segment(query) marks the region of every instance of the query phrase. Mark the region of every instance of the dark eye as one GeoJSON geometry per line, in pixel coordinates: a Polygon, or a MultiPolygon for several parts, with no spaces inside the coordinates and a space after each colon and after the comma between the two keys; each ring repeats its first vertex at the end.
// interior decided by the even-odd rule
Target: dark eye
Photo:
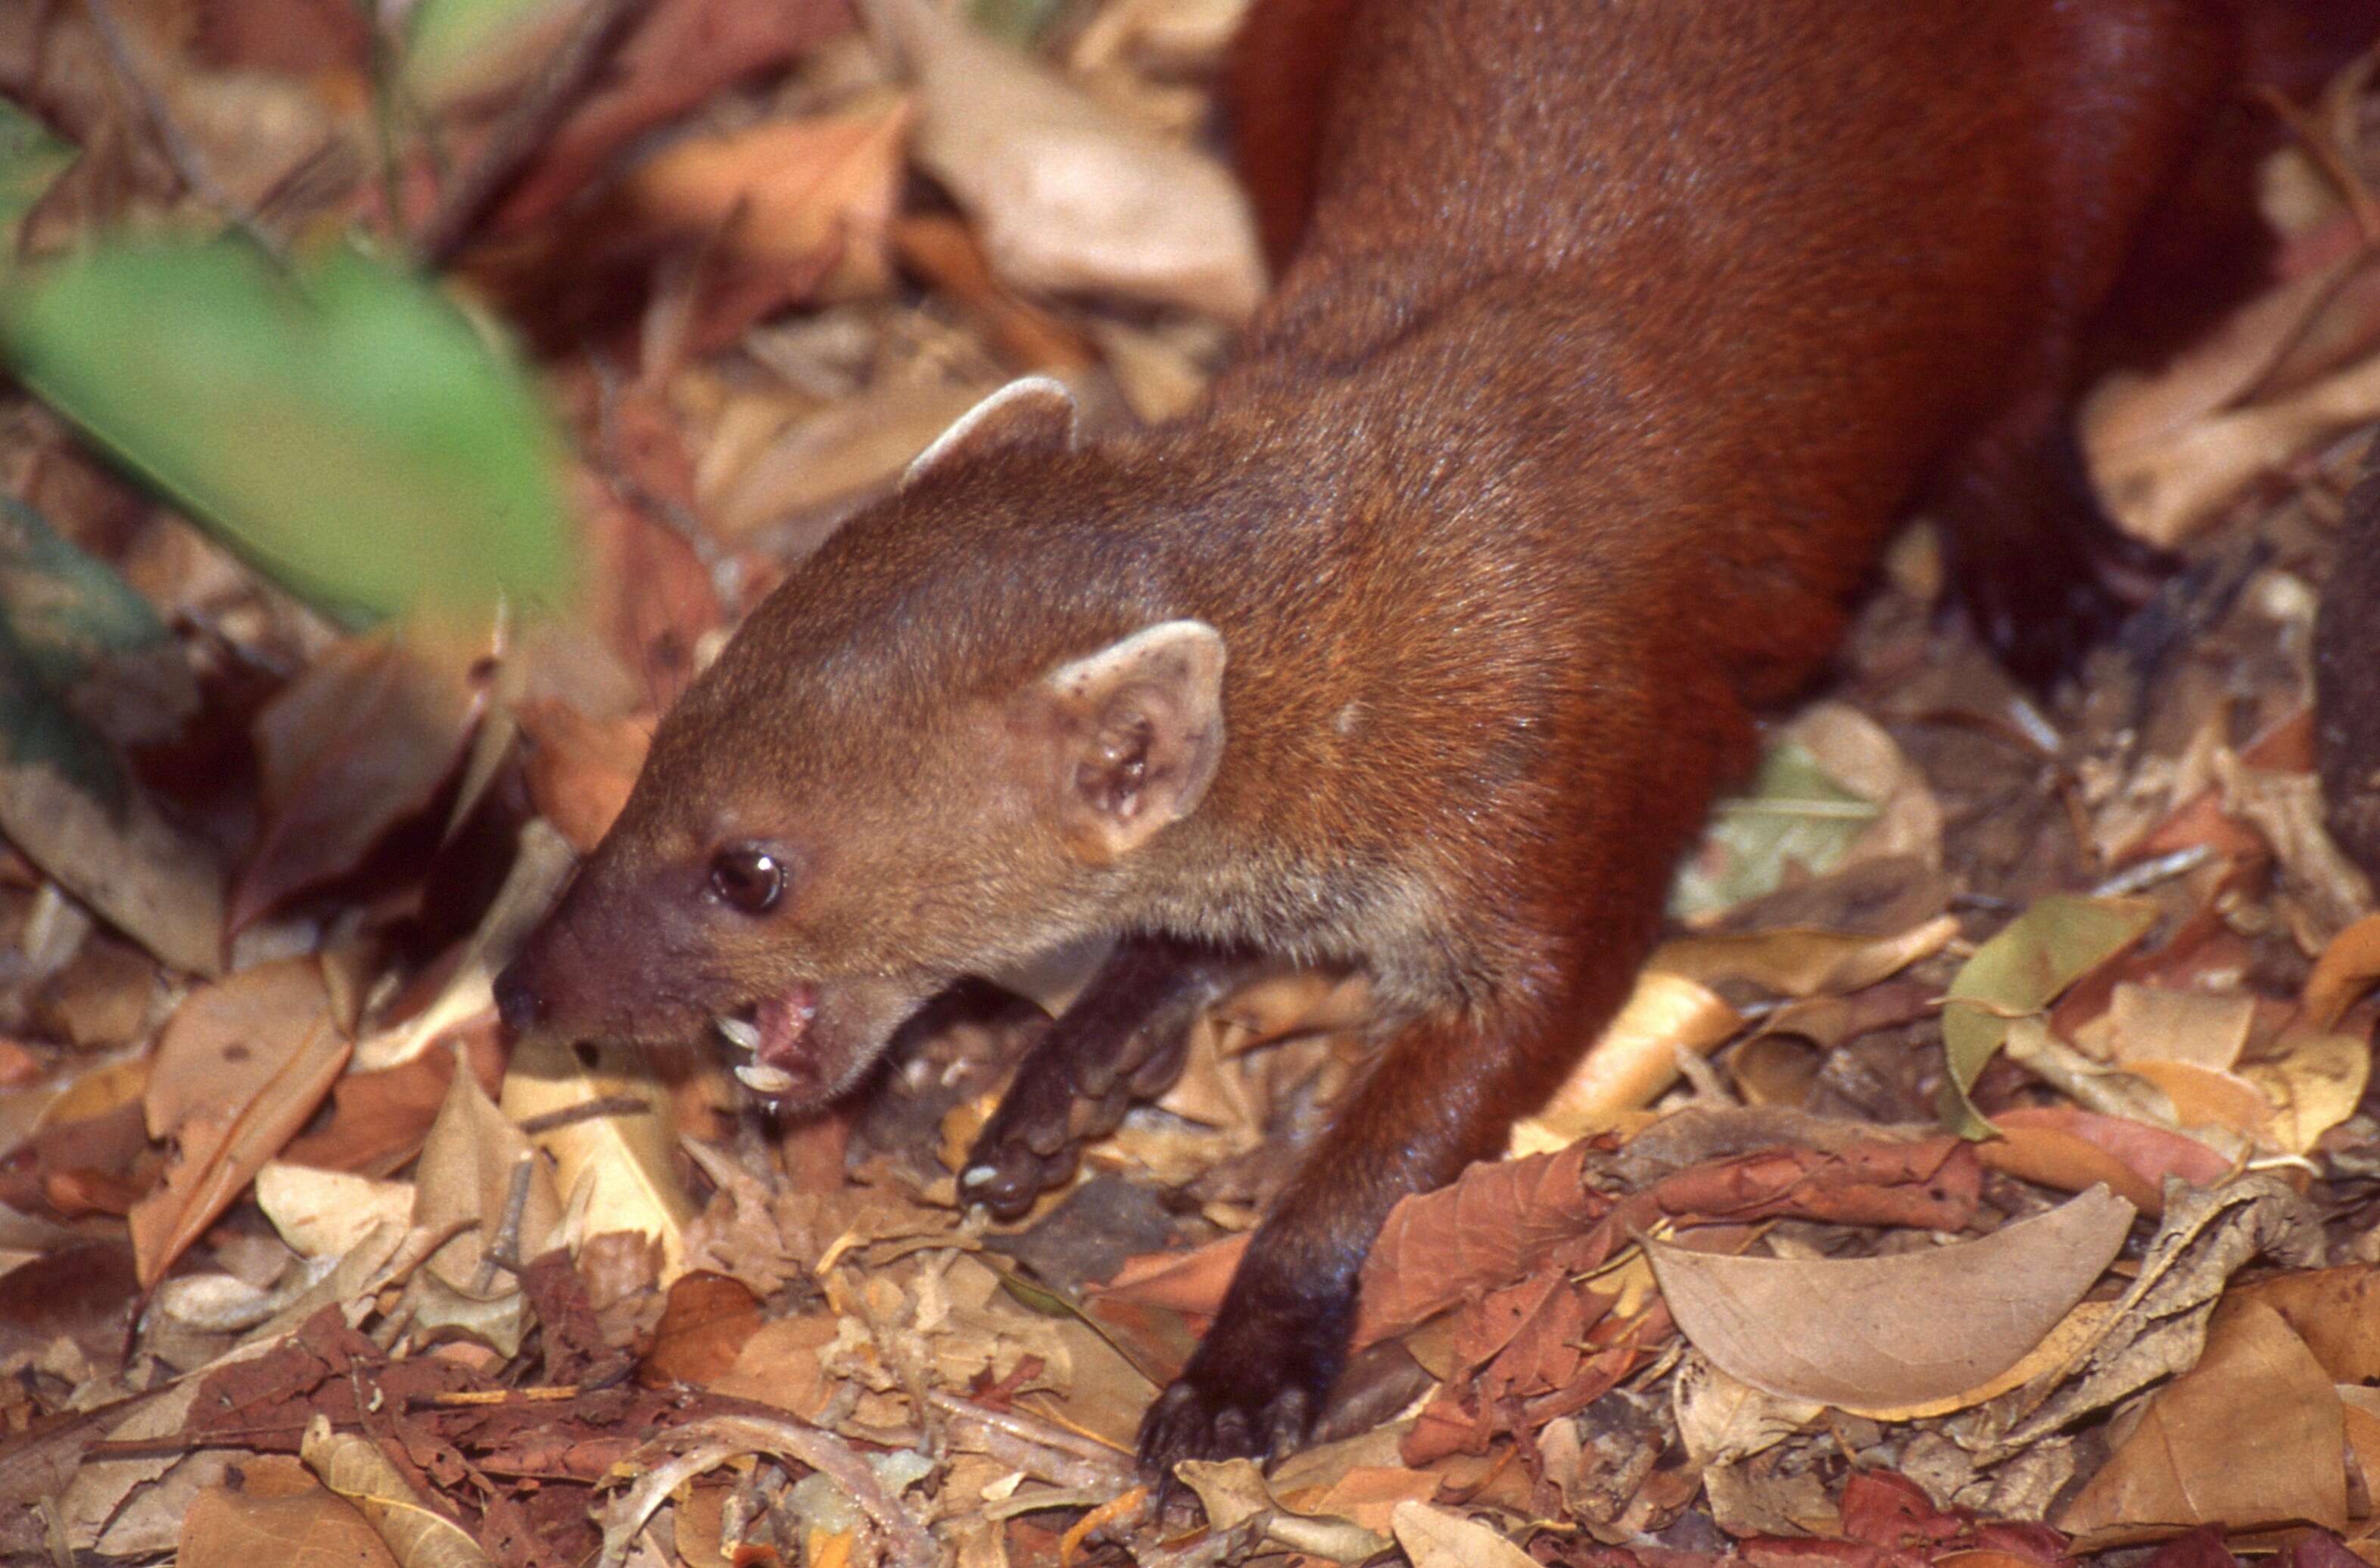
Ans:
{"type": "Polygon", "coordinates": [[[783,864],[774,855],[757,845],[743,845],[722,848],[714,855],[710,872],[710,885],[719,897],[729,906],[744,913],[755,915],[765,913],[780,900],[785,879],[783,864]]]}

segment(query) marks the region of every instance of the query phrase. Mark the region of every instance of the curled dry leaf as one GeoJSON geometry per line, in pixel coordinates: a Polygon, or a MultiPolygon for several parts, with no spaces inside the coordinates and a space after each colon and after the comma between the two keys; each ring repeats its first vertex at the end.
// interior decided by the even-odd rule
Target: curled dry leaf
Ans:
{"type": "Polygon", "coordinates": [[[1027,290],[1102,292],[1237,321],[1251,313],[1262,294],[1265,272],[1244,197],[1222,165],[1201,152],[1160,141],[1112,115],[1069,84],[918,0],[863,0],[860,9],[878,39],[917,79],[919,90],[918,160],[941,181],[976,223],[996,273],[1027,290]]]}
{"type": "Polygon", "coordinates": [[[1986,1464],[1998,1461],[2197,1362],[2210,1319],[2233,1272],[2259,1256],[2292,1268],[2318,1264],[2325,1250],[2320,1224],[2311,1205],[2289,1187],[2267,1176],[2251,1175],[2207,1192],[2178,1187],[2134,1282],[2109,1317],[2065,1367],[2028,1386],[1984,1428],[1958,1439],[1986,1464]]]}
{"type": "Polygon", "coordinates": [[[2104,1188],[2095,1188],[2054,1210],[2009,1226],[1983,1239],[1915,1253],[1856,1259],[1728,1257],[1646,1242],[1665,1297],[1683,1334],[1718,1367],[1748,1384],[1791,1398],[1872,1406],[1901,1404],[1945,1397],[1977,1385],[2011,1367],[2062,1319],[2116,1256],[2136,1210],[2104,1188]],[[1945,1322],[1958,1322],[1961,1331],[1946,1336],[1945,1322]]]}
{"type": "Polygon", "coordinates": [[[492,1563],[459,1525],[439,1513],[407,1481],[373,1441],[360,1435],[334,1433],[327,1417],[318,1415],[309,1423],[300,1443],[300,1455],[330,1489],[347,1499],[368,1519],[398,1561],[413,1568],[480,1568],[492,1563]]]}

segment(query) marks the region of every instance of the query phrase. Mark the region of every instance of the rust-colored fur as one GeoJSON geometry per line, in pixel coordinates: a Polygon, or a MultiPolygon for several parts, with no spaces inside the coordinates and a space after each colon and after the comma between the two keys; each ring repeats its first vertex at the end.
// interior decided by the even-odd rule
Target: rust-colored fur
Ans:
{"type": "MultiPolygon", "coordinates": [[[[1366,966],[1383,1002],[1378,1062],[1256,1238],[1213,1333],[1144,1429],[1150,1458],[1262,1451],[1296,1439],[1338,1367],[1359,1262],[1391,1203],[1494,1151],[1621,1000],[1656,929],[1664,882],[1718,782],[1746,758],[1750,708],[1791,690],[1827,654],[1878,541],[1912,503],[1931,496],[1972,553],[2010,557],[2058,590],[2092,559],[2063,425],[2085,327],[2123,271],[2132,236],[2234,84],[2230,21],[2201,0],[1273,0],[1241,53],[1243,110],[1285,81],[1331,81],[1315,163],[1298,163],[1303,108],[1285,100],[1242,124],[1253,157],[1278,157],[1267,229],[1286,249],[1313,191],[1304,244],[1205,410],[1171,429],[1074,450],[1046,416],[963,449],[837,535],[768,602],[666,722],[623,820],[503,984],[508,1017],[584,1032],[684,1039],[708,1018],[781,993],[815,999],[788,1098],[811,1101],[848,1086],[910,1008],[956,978],[1096,930],[1145,933],[1123,976],[1161,972],[1166,942],[1200,955],[1252,950],[1366,966]],[[1178,623],[1220,633],[1223,754],[1204,796],[1127,853],[1087,853],[1056,819],[1090,776],[1138,785],[1129,746],[1168,731],[1134,709],[1105,751],[1081,749],[1043,677],[1145,627],[1178,623]],[[757,917],[722,906],[709,877],[721,845],[761,845],[786,869],[783,904],[757,917]]],[[[2039,617],[2053,631],[2094,608],[2086,592],[2039,617]]]]}

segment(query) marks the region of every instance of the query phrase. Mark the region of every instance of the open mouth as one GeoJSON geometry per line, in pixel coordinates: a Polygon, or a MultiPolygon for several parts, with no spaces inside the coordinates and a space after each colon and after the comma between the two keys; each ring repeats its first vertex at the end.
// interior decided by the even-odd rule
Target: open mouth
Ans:
{"type": "Polygon", "coordinates": [[[816,987],[803,982],[752,1006],[747,1016],[723,1016],[713,1021],[720,1035],[747,1059],[734,1065],[734,1076],[754,1093],[774,1100],[803,1090],[814,1094],[822,1087],[817,1056],[808,1039],[819,1006],[816,987]]]}

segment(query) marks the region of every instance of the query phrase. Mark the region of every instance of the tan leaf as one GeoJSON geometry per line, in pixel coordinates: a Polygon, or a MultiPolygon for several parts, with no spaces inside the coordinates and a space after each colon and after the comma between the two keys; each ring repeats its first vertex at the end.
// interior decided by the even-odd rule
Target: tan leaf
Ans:
{"type": "Polygon", "coordinates": [[[1682,1334],[1718,1366],[1744,1382],[1788,1397],[1874,1406],[1907,1404],[1957,1394],[2009,1368],[2045,1337],[2115,1258],[2135,1213],[2133,1206],[2098,1187],[2057,1209],[1980,1239],[1918,1252],[1856,1259],[1730,1257],[1647,1241],[1660,1287],[1682,1334]],[[1961,1332],[1945,1335],[1946,1319],[1961,1322],[1961,1332]]]}
{"type": "Polygon", "coordinates": [[[1449,1511],[1425,1502],[1410,1501],[1398,1504],[1391,1514],[1393,1533],[1415,1568],[1534,1568],[1535,1560],[1499,1532],[1449,1511]]]}
{"type": "Polygon", "coordinates": [[[2332,1380],[2277,1311],[2253,1301],[2218,1312],[2198,1365],[2153,1395],[2143,1416],[2104,1465],[2055,1519],[2058,1527],[2084,1538],[2077,1546],[2086,1550],[2202,1524],[2219,1524],[2233,1530],[2298,1522],[2339,1530],[2347,1525],[2344,1415],[2332,1380]]]}
{"type": "Polygon", "coordinates": [[[1220,164],[1198,151],[1160,140],[1107,111],[1064,81],[919,0],[863,0],[860,8],[875,34],[917,79],[920,97],[917,154],[974,220],[995,272],[1026,291],[1096,291],[1240,321],[1261,297],[1265,273],[1245,198],[1220,164]]]}

